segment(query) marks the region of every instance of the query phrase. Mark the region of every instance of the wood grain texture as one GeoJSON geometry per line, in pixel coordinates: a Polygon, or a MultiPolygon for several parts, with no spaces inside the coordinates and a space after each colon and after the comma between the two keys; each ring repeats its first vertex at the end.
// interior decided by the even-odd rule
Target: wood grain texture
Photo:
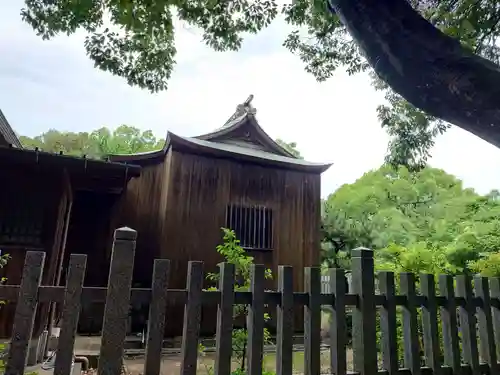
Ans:
{"type": "MultiPolygon", "coordinates": [[[[279,264],[292,265],[295,291],[302,291],[304,282],[303,273],[304,267],[319,265],[320,221],[320,175],[278,169],[224,159],[217,159],[170,149],[163,160],[144,164],[141,177],[131,181],[120,204],[120,226],[125,225],[138,230],[138,236],[134,284],[150,287],[153,258],[171,259],[171,274],[169,284],[171,288],[181,288],[185,286],[188,260],[203,260],[206,272],[215,272],[222,258],[215,250],[222,239],[221,227],[225,225],[226,208],[228,204],[259,205],[273,209],[274,225],[273,241],[274,249],[270,251],[250,251],[256,262],[269,267],[276,276],[279,264]]],[[[166,336],[176,336],[181,334],[183,306],[169,306],[170,316],[166,329],[166,336]]],[[[201,335],[215,335],[216,307],[204,307],[202,312],[201,335]]],[[[303,328],[302,312],[298,310],[295,314],[295,325],[298,330],[303,328]]],[[[266,281],[266,288],[277,288],[275,276],[274,280],[266,281]]],[[[211,285],[205,281],[205,287],[211,285]]]]}

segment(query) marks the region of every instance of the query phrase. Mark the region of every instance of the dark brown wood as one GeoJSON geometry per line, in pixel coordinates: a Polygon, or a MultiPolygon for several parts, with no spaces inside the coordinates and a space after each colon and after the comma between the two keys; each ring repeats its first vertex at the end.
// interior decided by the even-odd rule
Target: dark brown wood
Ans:
{"type": "Polygon", "coordinates": [[[436,289],[434,275],[430,274],[421,274],[420,276],[421,294],[426,297],[426,303],[422,310],[422,316],[423,332],[425,356],[427,366],[433,369],[434,374],[440,375],[441,371],[441,359],[439,336],[438,323],[436,295],[436,289]]]}
{"type": "Polygon", "coordinates": [[[458,374],[461,369],[461,360],[459,343],[457,317],[457,307],[454,289],[454,281],[452,275],[439,275],[439,288],[441,296],[446,297],[446,305],[440,307],[440,315],[442,323],[444,360],[444,365],[448,366],[453,370],[454,374],[458,374]]]}
{"type": "Polygon", "coordinates": [[[370,375],[377,371],[376,332],[376,306],[375,302],[374,269],[373,251],[363,248],[358,248],[351,251],[352,267],[352,277],[351,292],[357,295],[358,301],[357,306],[353,309],[352,322],[352,327],[354,364],[354,371],[358,372],[362,375],[370,375]]]}
{"type": "Polygon", "coordinates": [[[235,274],[235,266],[231,263],[222,263],[219,268],[219,289],[221,297],[218,306],[216,344],[215,375],[225,375],[231,373],[232,341],[233,317],[234,294],[235,274]]]}
{"type": "Polygon", "coordinates": [[[321,290],[321,273],[319,267],[307,267],[305,270],[305,290],[309,296],[308,304],[305,306],[304,323],[304,375],[314,375],[319,374],[321,369],[320,362],[321,327],[321,300],[320,296],[321,290]]]}
{"type": "Polygon", "coordinates": [[[470,366],[473,375],[480,375],[479,360],[479,355],[478,348],[475,309],[472,303],[473,294],[472,293],[471,277],[468,275],[460,275],[456,277],[456,296],[465,298],[467,305],[459,307],[460,330],[461,334],[462,352],[464,362],[470,366]]]}
{"type": "Polygon", "coordinates": [[[34,323],[37,304],[37,294],[41,281],[45,257],[45,253],[28,251],[26,255],[19,292],[19,299],[16,306],[12,338],[10,343],[5,371],[5,375],[19,375],[24,373],[27,357],[29,344],[32,334],[34,323]]]}
{"type": "Polygon", "coordinates": [[[247,347],[248,369],[248,375],[260,375],[262,372],[263,348],[264,342],[264,292],[265,270],[264,265],[258,264],[251,265],[251,285],[252,301],[249,307],[248,314],[248,340],[247,347]]]}
{"type": "Polygon", "coordinates": [[[59,337],[55,364],[54,375],[66,375],[71,373],[71,370],[76,333],[81,304],[81,297],[86,267],[86,263],[87,259],[86,255],[72,254],[70,258],[67,281],[66,282],[64,302],[62,310],[62,318],[61,329],[59,337]]]}
{"type": "Polygon", "coordinates": [[[479,330],[481,357],[483,361],[489,364],[491,373],[494,374],[498,373],[497,350],[497,346],[495,341],[490,292],[489,281],[487,277],[476,277],[474,280],[474,288],[476,297],[480,298],[483,306],[477,309],[477,314],[479,330]]]}
{"type": "MultiPolygon", "coordinates": [[[[0,198],[0,212],[7,213],[1,226],[10,225],[18,226],[20,220],[25,226],[9,231],[10,235],[0,234],[0,248],[12,256],[6,267],[1,270],[0,276],[7,278],[9,283],[19,284],[26,250],[46,251],[46,259],[42,279],[43,285],[64,284],[66,275],[60,271],[67,268],[69,260],[69,252],[64,252],[65,242],[72,253],[89,254],[89,262],[95,267],[106,271],[88,273],[90,279],[95,277],[104,279],[98,286],[105,287],[109,268],[112,231],[117,227],[105,228],[106,236],[89,245],[90,239],[98,237],[110,218],[109,212],[94,202],[83,205],[88,207],[92,206],[95,210],[88,210],[82,215],[68,215],[72,194],[75,199],[80,196],[80,183],[93,182],[98,175],[101,187],[117,184],[123,189],[131,178],[139,172],[140,168],[119,164],[26,150],[1,149],[0,168],[5,177],[0,198]],[[7,216],[9,223],[4,222],[7,216]]],[[[33,332],[34,339],[62,312],[53,310],[49,313],[50,303],[38,303],[33,332]]],[[[0,310],[0,337],[7,338],[11,336],[15,305],[7,305],[0,310]]],[[[95,192],[87,192],[97,198],[108,195],[95,192]]],[[[102,310],[96,316],[102,321],[102,310]]]]}
{"type": "Polygon", "coordinates": [[[383,368],[388,371],[389,375],[393,375],[397,373],[399,366],[398,344],[397,337],[396,303],[395,296],[395,284],[394,273],[390,272],[379,272],[378,277],[380,294],[385,297],[385,302],[380,311],[381,341],[383,368]]]}
{"type": "MultiPolygon", "coordinates": [[[[499,350],[500,352],[500,304],[492,304],[492,318],[494,329],[494,333],[495,341],[497,345],[497,357],[500,356],[499,350]]],[[[494,277],[490,278],[490,290],[491,298],[497,301],[500,301],[500,278],[494,277]]]]}
{"type": "Polygon", "coordinates": [[[187,290],[187,301],[185,306],[184,321],[182,340],[182,352],[181,375],[196,375],[198,352],[198,342],[199,338],[202,300],[203,272],[203,262],[195,261],[188,262],[188,276],[186,288],[187,290]]]}
{"type": "Polygon", "coordinates": [[[279,266],[278,273],[278,290],[281,294],[281,301],[277,309],[277,321],[276,375],[291,375],[293,371],[293,336],[294,320],[293,281],[293,269],[289,266],[279,266]]]}
{"type": "MultiPolygon", "coordinates": [[[[179,289],[185,286],[187,263],[192,259],[203,260],[206,272],[216,272],[217,266],[223,259],[215,250],[222,240],[221,227],[226,226],[226,210],[228,205],[265,207],[273,212],[272,249],[267,251],[248,250],[257,263],[263,264],[277,274],[279,264],[292,265],[296,292],[302,291],[304,283],[303,268],[320,265],[320,175],[263,166],[234,159],[221,159],[169,149],[167,153],[152,164],[144,164],[141,176],[129,182],[124,198],[120,202],[120,209],[117,213],[118,225],[127,225],[135,228],[139,231],[138,246],[141,250],[136,259],[135,282],[143,288],[151,285],[152,260],[158,257],[170,259],[172,268],[170,286],[179,289]]],[[[169,306],[169,319],[166,330],[166,336],[179,336],[183,311],[181,306],[169,306]]],[[[207,336],[215,334],[216,324],[216,308],[203,308],[201,334],[207,336]]],[[[303,309],[295,309],[295,329],[300,332],[303,328],[303,309]]],[[[277,279],[266,281],[266,288],[273,289],[277,286],[277,279]]],[[[204,287],[213,286],[206,280],[204,287]]]]}
{"type": "Polygon", "coordinates": [[[111,262],[104,315],[104,321],[98,367],[98,373],[102,375],[109,375],[121,373],[123,363],[122,359],[127,328],[130,303],[130,292],[132,280],[137,232],[129,228],[121,228],[116,230],[112,253],[111,262]]]}
{"type": "Polygon", "coordinates": [[[145,375],[156,375],[160,374],[161,364],[161,356],[167,311],[168,284],[170,268],[170,261],[166,259],[156,259],[154,263],[153,276],[153,282],[151,294],[151,302],[149,310],[149,314],[147,330],[146,353],[144,372],[145,375]]]}
{"type": "Polygon", "coordinates": [[[403,329],[404,351],[404,366],[409,369],[413,375],[419,375],[421,370],[420,355],[420,348],[418,335],[416,294],[415,279],[415,275],[411,273],[402,273],[400,276],[400,286],[401,294],[405,295],[407,299],[406,303],[403,307],[403,329]]]}
{"type": "Polygon", "coordinates": [[[347,368],[346,351],[347,343],[347,332],[346,309],[345,301],[346,289],[346,280],[345,271],[342,269],[334,269],[329,272],[330,282],[330,288],[333,293],[333,299],[334,297],[332,313],[330,317],[330,365],[332,374],[341,375],[346,374],[347,368]]]}

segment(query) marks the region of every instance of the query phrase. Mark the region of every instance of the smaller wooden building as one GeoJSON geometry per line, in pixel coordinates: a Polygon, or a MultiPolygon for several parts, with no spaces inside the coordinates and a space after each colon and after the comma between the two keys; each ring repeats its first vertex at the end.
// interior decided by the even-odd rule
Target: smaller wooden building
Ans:
{"type": "MultiPolygon", "coordinates": [[[[118,163],[74,157],[23,148],[4,116],[0,115],[0,252],[9,254],[11,258],[4,268],[0,270],[1,276],[6,277],[9,284],[20,284],[26,252],[30,250],[40,250],[46,253],[42,282],[45,285],[60,285],[64,283],[66,266],[70,253],[88,254],[87,272],[85,282],[86,286],[105,285],[107,281],[113,232],[116,227],[113,221],[116,204],[130,179],[140,174],[140,167],[118,163]]],[[[15,306],[6,304],[0,311],[0,338],[10,337],[15,306]]],[[[38,310],[33,335],[34,341],[47,326],[49,321],[49,306],[41,304],[38,310]]]]}
{"type": "MultiPolygon", "coordinates": [[[[159,151],[141,154],[111,156],[113,161],[141,165],[141,176],[129,183],[120,203],[118,218],[120,225],[132,227],[138,231],[138,237],[134,280],[137,287],[149,287],[154,258],[167,258],[172,261],[170,288],[185,288],[188,260],[204,260],[206,272],[214,272],[221,259],[215,248],[222,240],[221,227],[233,228],[244,247],[257,263],[264,263],[276,273],[278,264],[292,265],[295,271],[294,278],[296,290],[303,287],[303,267],[320,264],[320,175],[331,165],[313,163],[297,158],[274,141],[259,125],[250,99],[238,106],[236,111],[221,129],[196,137],[184,137],[168,132],[164,147],[159,151]]],[[[170,309],[166,335],[180,335],[182,326],[182,309],[170,309]]],[[[207,334],[215,332],[215,316],[207,310],[202,321],[202,331],[207,334]]]]}

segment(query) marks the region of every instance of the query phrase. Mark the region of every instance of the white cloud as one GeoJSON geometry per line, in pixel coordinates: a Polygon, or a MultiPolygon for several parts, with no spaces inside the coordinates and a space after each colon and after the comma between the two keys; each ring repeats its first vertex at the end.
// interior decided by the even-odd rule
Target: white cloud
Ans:
{"type": "MultiPolygon", "coordinates": [[[[322,194],[326,195],[342,184],[352,182],[363,173],[381,164],[387,145],[387,137],[376,119],[376,107],[383,98],[371,88],[369,78],[363,74],[352,77],[339,70],[331,80],[320,84],[304,71],[302,63],[281,46],[286,30],[279,22],[260,35],[248,37],[242,51],[235,53],[217,53],[205,47],[196,33],[188,29],[178,30],[178,64],[172,78],[168,92],[155,95],[130,87],[121,79],[95,69],[84,53],[81,35],[57,38],[50,42],[41,41],[20,19],[18,15],[22,2],[17,0],[0,3],[0,107],[19,133],[36,135],[50,127],[71,130],[90,130],[104,125],[113,127],[125,123],[152,130],[161,137],[169,129],[181,135],[194,135],[207,132],[222,125],[239,103],[252,93],[260,123],[271,136],[297,142],[301,152],[310,160],[333,162],[332,168],[324,174],[322,194]]],[[[467,184],[483,192],[500,186],[500,178],[496,172],[500,164],[500,151],[471,135],[457,129],[453,129],[439,139],[433,153],[432,164],[458,176],[467,184]]]]}

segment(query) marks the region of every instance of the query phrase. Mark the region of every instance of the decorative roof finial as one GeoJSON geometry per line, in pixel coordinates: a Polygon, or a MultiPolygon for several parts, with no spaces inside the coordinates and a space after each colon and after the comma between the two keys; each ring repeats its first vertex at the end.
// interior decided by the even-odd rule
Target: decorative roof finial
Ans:
{"type": "Polygon", "coordinates": [[[257,111],[255,107],[253,107],[251,103],[255,95],[251,94],[250,94],[248,98],[241,104],[238,105],[235,112],[226,122],[223,127],[229,126],[230,123],[239,117],[244,116],[242,115],[248,114],[255,115],[257,111]]]}

